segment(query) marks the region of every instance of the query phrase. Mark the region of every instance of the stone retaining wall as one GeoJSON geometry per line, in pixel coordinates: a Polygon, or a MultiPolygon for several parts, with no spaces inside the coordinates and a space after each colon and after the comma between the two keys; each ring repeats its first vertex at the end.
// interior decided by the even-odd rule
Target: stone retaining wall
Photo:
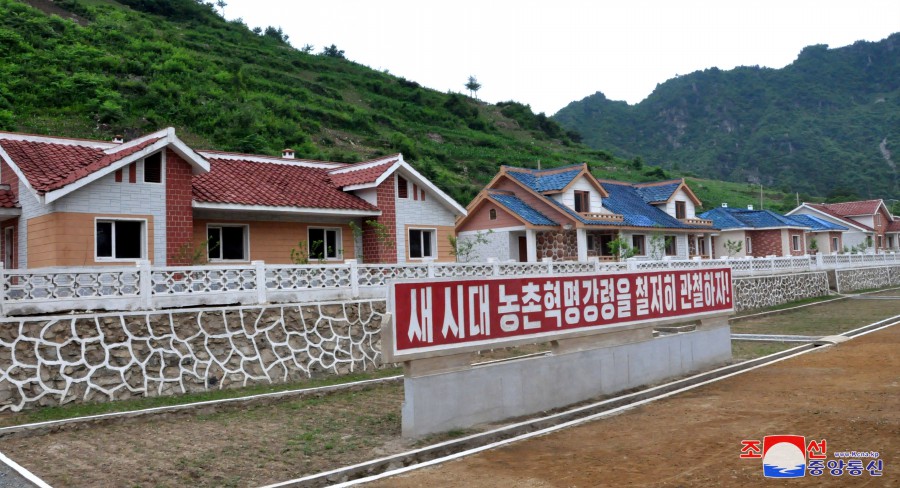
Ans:
{"type": "Polygon", "coordinates": [[[283,382],[327,374],[341,374],[378,368],[380,364],[380,330],[385,307],[384,299],[335,303],[180,310],[143,313],[116,313],[89,315],[7,319],[0,321],[0,411],[84,401],[120,400],[134,397],[167,395],[254,384],[283,382]]]}
{"type": "MultiPolygon", "coordinates": [[[[377,299],[326,303],[184,309],[153,312],[8,318],[0,321],[0,411],[77,402],[119,400],[135,397],[168,395],[231,387],[282,382],[328,374],[338,375],[381,367],[380,332],[386,301],[377,299]]],[[[829,287],[826,271],[734,279],[734,299],[736,311],[768,307],[804,298],[828,295],[829,287]]],[[[840,292],[900,284],[900,266],[837,271],[840,292]]]]}
{"type": "Polygon", "coordinates": [[[752,309],[766,308],[801,299],[828,295],[830,291],[826,272],[794,273],[793,274],[735,278],[733,281],[735,310],[739,312],[752,309]]]}
{"type": "Polygon", "coordinates": [[[846,293],[861,290],[879,288],[900,285],[900,266],[887,266],[881,267],[862,268],[841,270],[835,270],[835,276],[836,288],[839,293],[846,293]]]}

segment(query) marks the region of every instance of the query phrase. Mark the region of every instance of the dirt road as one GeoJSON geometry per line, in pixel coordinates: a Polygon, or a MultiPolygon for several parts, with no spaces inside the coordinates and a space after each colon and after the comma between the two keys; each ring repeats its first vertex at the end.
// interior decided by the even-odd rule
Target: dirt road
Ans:
{"type": "Polygon", "coordinates": [[[490,451],[456,461],[367,485],[375,487],[489,487],[700,486],[788,486],[849,486],[900,486],[900,326],[895,326],[838,345],[822,349],[632,410],[621,415],[490,451]],[[879,451],[884,466],[882,477],[875,477],[864,471],[861,476],[825,474],[800,480],[765,480],[760,459],[739,459],[743,440],[781,434],[804,435],[808,441],[826,439],[829,460],[835,451],[879,451]]]}

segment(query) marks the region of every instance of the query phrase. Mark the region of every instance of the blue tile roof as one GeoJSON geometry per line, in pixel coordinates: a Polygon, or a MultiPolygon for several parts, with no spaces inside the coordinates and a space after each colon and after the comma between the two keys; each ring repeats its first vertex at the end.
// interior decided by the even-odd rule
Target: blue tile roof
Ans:
{"type": "Polygon", "coordinates": [[[558,224],[530,206],[514,195],[503,193],[496,193],[490,192],[490,197],[500,203],[510,211],[521,217],[527,222],[533,225],[545,225],[554,226],[558,224]]]}
{"type": "Polygon", "coordinates": [[[512,169],[507,173],[534,190],[540,193],[551,191],[559,191],[566,187],[582,170],[582,165],[572,166],[572,169],[568,171],[558,172],[561,168],[556,168],[540,171],[518,171],[512,169]]]}
{"type": "Polygon", "coordinates": [[[786,217],[803,225],[812,228],[812,230],[817,232],[824,231],[846,231],[850,228],[830,222],[812,215],[800,214],[788,216],[786,217]]]}
{"type": "Polygon", "coordinates": [[[711,227],[705,226],[689,225],[682,222],[668,214],[664,210],[649,204],[641,193],[640,188],[636,188],[629,184],[621,183],[602,182],[603,187],[608,191],[610,197],[602,199],[604,207],[617,214],[621,214],[624,218],[624,225],[640,227],[657,227],[690,229],[695,228],[709,229],[711,227]]]}
{"type": "Polygon", "coordinates": [[[642,186],[636,187],[636,189],[646,203],[668,201],[671,196],[680,185],[681,181],[677,181],[662,185],[646,186],[642,186]]]}
{"type": "Polygon", "coordinates": [[[752,210],[737,208],[716,208],[700,215],[701,218],[712,220],[715,227],[722,229],[745,228],[755,229],[762,228],[795,227],[809,227],[809,225],[785,216],[781,215],[769,210],[752,210]]]}

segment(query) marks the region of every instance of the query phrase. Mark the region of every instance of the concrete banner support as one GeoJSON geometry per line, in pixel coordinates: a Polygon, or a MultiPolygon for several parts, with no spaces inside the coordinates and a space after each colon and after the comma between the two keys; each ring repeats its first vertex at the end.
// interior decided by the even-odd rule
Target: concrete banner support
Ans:
{"type": "Polygon", "coordinates": [[[573,275],[562,277],[535,277],[467,280],[409,280],[391,284],[389,303],[391,314],[382,336],[385,362],[403,362],[405,399],[402,414],[403,436],[414,437],[541,412],[696,371],[731,359],[730,328],[726,319],[733,311],[731,274],[729,268],[712,268],[703,270],[573,275]],[[474,351],[550,342],[549,354],[472,366],[474,351]]]}

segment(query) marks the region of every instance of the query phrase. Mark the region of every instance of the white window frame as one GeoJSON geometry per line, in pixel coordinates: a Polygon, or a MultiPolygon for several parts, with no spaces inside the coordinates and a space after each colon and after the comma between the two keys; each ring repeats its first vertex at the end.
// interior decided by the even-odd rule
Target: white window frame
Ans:
{"type": "Polygon", "coordinates": [[[94,260],[97,262],[134,262],[148,259],[148,220],[144,218],[97,217],[95,216],[93,229],[94,251],[94,260]],[[137,258],[116,258],[115,240],[116,228],[115,223],[120,221],[129,222],[141,222],[141,241],[140,245],[141,251],[141,256],[137,258]],[[104,256],[102,257],[98,255],[97,229],[97,224],[102,222],[104,223],[108,222],[112,223],[112,233],[111,237],[112,245],[112,256],[108,257],[104,256]]]}
{"type": "Polygon", "coordinates": [[[313,256],[310,251],[311,240],[308,233],[312,230],[322,230],[325,241],[323,246],[327,254],[328,243],[327,240],[327,231],[336,231],[336,237],[337,243],[333,246],[335,251],[335,257],[324,256],[324,261],[341,261],[343,254],[342,242],[343,243],[342,229],[339,227],[309,226],[306,230],[308,259],[312,260],[314,259],[318,260],[318,258],[313,256]]]}
{"type": "Polygon", "coordinates": [[[437,228],[415,227],[411,227],[407,229],[406,236],[406,253],[409,260],[437,259],[437,228]],[[411,257],[411,234],[413,231],[426,232],[432,233],[430,255],[426,256],[416,257],[411,257]]]}
{"type": "Polygon", "coordinates": [[[752,255],[752,241],[751,237],[747,236],[745,238],[745,255],[750,256],[752,255]]]}
{"type": "Polygon", "coordinates": [[[162,149],[156,153],[150,154],[160,154],[160,182],[150,182],[146,181],[146,170],[145,163],[146,157],[141,160],[140,169],[141,167],[141,176],[140,180],[142,183],[154,185],[164,185],[166,182],[166,149],[162,149]]]}
{"type": "Polygon", "coordinates": [[[250,230],[248,224],[230,223],[207,223],[206,228],[206,256],[209,262],[246,262],[250,260],[250,240],[249,236],[250,230]],[[221,242],[223,237],[221,230],[223,227],[234,228],[239,227],[244,229],[243,235],[244,245],[244,256],[240,259],[228,259],[222,258],[222,247],[221,242]],[[209,232],[211,228],[216,228],[220,229],[220,237],[219,258],[214,258],[210,257],[209,252],[209,232]]]}
{"type": "Polygon", "coordinates": [[[797,252],[801,251],[800,236],[796,234],[792,234],[791,236],[792,244],[792,250],[796,252],[797,252]]]}
{"type": "Polygon", "coordinates": [[[664,241],[664,247],[663,251],[665,256],[669,256],[670,257],[674,256],[678,256],[678,235],[664,235],[664,239],[671,239],[672,250],[672,254],[669,254],[667,245],[665,245],[665,240],[664,241]]]}
{"type": "Polygon", "coordinates": [[[832,237],[831,240],[832,248],[832,252],[839,252],[842,250],[840,249],[839,248],[839,239],[836,237],[832,237]]]}

